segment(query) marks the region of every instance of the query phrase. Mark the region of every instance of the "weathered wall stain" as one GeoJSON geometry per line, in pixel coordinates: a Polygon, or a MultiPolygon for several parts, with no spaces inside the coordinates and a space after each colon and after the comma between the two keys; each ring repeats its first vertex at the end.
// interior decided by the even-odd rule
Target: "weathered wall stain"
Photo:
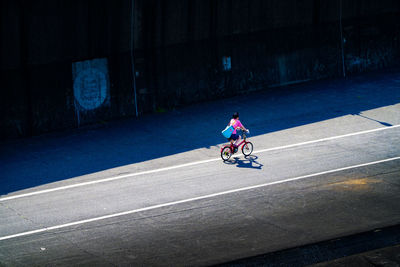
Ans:
{"type": "Polygon", "coordinates": [[[95,112],[96,109],[102,106],[109,106],[110,102],[108,72],[108,66],[107,59],[103,58],[104,59],[95,59],[72,63],[72,77],[73,81],[74,105],[77,116],[78,126],[81,124],[81,116],[85,116],[86,112],[95,112]]]}

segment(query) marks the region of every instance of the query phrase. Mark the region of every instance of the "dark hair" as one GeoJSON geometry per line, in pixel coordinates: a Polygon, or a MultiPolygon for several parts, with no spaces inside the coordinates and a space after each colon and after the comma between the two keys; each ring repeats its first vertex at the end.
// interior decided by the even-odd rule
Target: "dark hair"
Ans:
{"type": "Polygon", "coordinates": [[[232,119],[237,119],[239,117],[239,113],[238,112],[234,112],[232,117],[234,118],[232,119]]]}

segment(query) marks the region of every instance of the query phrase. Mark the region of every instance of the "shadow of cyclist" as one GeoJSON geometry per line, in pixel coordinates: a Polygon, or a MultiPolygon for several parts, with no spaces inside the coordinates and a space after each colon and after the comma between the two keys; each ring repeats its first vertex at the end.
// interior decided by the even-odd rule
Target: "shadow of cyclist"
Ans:
{"type": "Polygon", "coordinates": [[[254,155],[249,155],[251,156],[246,156],[245,159],[240,159],[239,157],[235,157],[231,160],[223,162],[226,164],[235,165],[237,166],[235,167],[242,168],[247,168],[258,169],[262,169],[263,166],[264,165],[256,161],[258,158],[258,157],[254,155]]]}

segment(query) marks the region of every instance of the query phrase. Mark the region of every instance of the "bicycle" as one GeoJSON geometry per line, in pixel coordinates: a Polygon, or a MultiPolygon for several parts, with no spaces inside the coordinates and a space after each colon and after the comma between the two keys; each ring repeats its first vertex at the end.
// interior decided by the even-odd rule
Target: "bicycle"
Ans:
{"type": "Polygon", "coordinates": [[[237,147],[234,146],[233,143],[226,145],[222,148],[221,149],[221,158],[225,161],[229,160],[232,155],[237,152],[237,151],[242,144],[241,150],[243,154],[245,157],[250,155],[253,151],[253,144],[250,142],[246,140],[246,135],[244,131],[243,130],[242,135],[243,140],[239,143],[237,147]]]}

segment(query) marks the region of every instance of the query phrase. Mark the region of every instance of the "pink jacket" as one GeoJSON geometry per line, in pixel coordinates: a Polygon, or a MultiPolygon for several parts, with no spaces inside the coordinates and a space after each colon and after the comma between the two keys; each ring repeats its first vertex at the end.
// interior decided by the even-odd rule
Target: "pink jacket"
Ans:
{"type": "Polygon", "coordinates": [[[241,124],[240,120],[231,119],[230,123],[229,124],[229,125],[234,127],[234,130],[232,134],[236,134],[237,133],[236,128],[241,127],[243,127],[242,122],[241,124]]]}

